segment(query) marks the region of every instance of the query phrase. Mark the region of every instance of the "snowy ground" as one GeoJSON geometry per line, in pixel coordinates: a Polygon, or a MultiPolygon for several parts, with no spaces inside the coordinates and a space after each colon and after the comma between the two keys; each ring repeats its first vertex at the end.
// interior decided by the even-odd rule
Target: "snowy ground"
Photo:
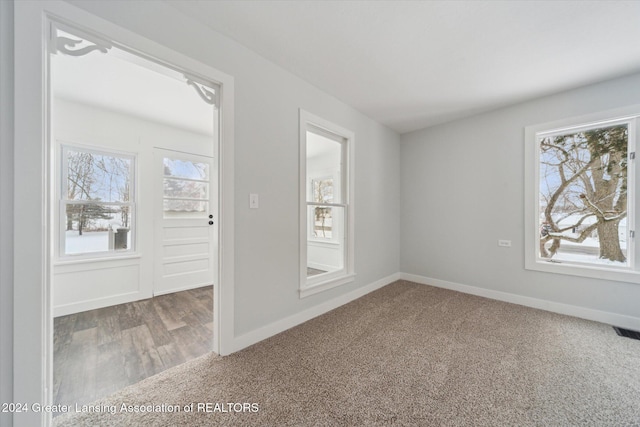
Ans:
{"type": "MultiPolygon", "coordinates": [[[[588,238],[581,244],[563,241],[558,252],[556,254],[552,259],[556,261],[560,261],[586,263],[592,263],[606,265],[611,265],[624,266],[624,263],[601,259],[599,257],[599,244],[596,238],[588,238]]],[[[620,243],[622,251],[626,256],[626,241],[621,241],[620,243]]],[[[548,242],[547,248],[551,245],[548,242]]]]}
{"type": "MultiPolygon", "coordinates": [[[[73,254],[97,252],[105,252],[109,250],[109,231],[85,231],[81,237],[76,229],[71,231],[66,231],[66,240],[65,244],[66,248],[66,254],[73,254]]],[[[131,248],[131,237],[129,233],[128,238],[127,246],[131,248]]]]}
{"type": "MultiPolygon", "coordinates": [[[[567,241],[562,241],[559,251],[553,258],[553,260],[570,262],[591,263],[606,265],[613,265],[622,266],[626,265],[622,263],[599,259],[599,242],[596,238],[588,237],[581,243],[575,243],[567,241]]],[[[619,227],[619,236],[622,252],[626,255],[627,218],[623,218],[620,222],[619,227]]],[[[556,218],[560,227],[568,227],[579,222],[582,216],[581,214],[576,214],[560,220],[556,218]]],[[[587,227],[595,223],[596,217],[588,217],[583,222],[581,227],[587,227]]],[[[579,231],[575,233],[569,231],[562,234],[568,237],[578,238],[580,234],[579,231]]],[[[550,242],[545,247],[552,246],[550,242]]],[[[541,218],[541,224],[545,219],[541,218]]]]}

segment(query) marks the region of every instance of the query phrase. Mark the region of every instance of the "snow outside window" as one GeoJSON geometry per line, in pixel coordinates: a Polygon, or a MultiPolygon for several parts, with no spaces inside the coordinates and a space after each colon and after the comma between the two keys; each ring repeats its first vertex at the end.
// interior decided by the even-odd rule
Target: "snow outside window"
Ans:
{"type": "Polygon", "coordinates": [[[527,253],[526,266],[531,269],[626,281],[638,281],[634,215],[637,209],[635,162],[635,144],[637,137],[637,115],[606,116],[586,121],[578,120],[526,128],[527,155],[527,218],[527,253]]]}
{"type": "Polygon", "coordinates": [[[209,211],[209,200],[210,196],[209,185],[209,167],[207,163],[163,157],[163,209],[165,217],[206,217],[209,211]]]}
{"type": "Polygon", "coordinates": [[[64,145],[62,149],[60,207],[60,256],[76,256],[129,252],[133,250],[133,229],[135,204],[133,180],[135,163],[135,156],[64,145]]]}

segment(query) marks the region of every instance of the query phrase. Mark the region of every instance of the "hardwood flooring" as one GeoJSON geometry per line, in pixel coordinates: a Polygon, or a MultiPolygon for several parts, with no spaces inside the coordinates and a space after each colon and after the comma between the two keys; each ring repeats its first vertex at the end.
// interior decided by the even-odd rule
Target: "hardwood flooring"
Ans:
{"type": "Polygon", "coordinates": [[[211,351],[213,344],[213,286],[199,288],[155,297],[150,299],[54,318],[54,383],[53,398],[54,404],[74,405],[88,403],[165,370],[211,351]]]}

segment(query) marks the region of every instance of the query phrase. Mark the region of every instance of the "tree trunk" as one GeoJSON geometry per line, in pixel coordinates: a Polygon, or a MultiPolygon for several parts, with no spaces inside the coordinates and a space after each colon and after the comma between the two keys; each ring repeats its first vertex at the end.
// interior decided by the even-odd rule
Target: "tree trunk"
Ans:
{"type": "Polygon", "coordinates": [[[599,256],[600,259],[607,259],[612,261],[625,262],[626,258],[621,249],[619,239],[618,229],[619,221],[608,221],[606,222],[602,222],[597,226],[597,230],[599,241],[599,245],[600,249],[599,256]]]}
{"type": "Polygon", "coordinates": [[[545,247],[545,245],[547,241],[543,239],[540,239],[540,248],[539,246],[540,253],[540,257],[545,258],[550,258],[550,254],[549,253],[545,247]]]}
{"type": "Polygon", "coordinates": [[[547,251],[546,244],[549,240],[547,239],[540,239],[540,258],[552,258],[557,252],[560,247],[561,243],[561,239],[552,239],[552,243],[547,251]]]}
{"type": "Polygon", "coordinates": [[[553,239],[553,242],[550,248],[549,247],[550,257],[553,257],[557,252],[560,247],[561,243],[561,239],[553,239]]]}
{"type": "Polygon", "coordinates": [[[79,235],[83,235],[83,230],[85,223],[85,212],[84,214],[85,209],[84,205],[80,205],[80,211],[78,217],[78,227],[79,235]]]}

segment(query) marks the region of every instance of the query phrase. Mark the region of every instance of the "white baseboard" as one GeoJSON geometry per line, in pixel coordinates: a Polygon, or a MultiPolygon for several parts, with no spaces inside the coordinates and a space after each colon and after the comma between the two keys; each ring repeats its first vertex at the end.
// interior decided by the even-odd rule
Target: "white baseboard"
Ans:
{"type": "Polygon", "coordinates": [[[250,332],[234,338],[233,353],[289,329],[350,302],[400,279],[400,273],[396,273],[354,290],[348,293],[308,309],[272,323],[250,332]]]}
{"type": "Polygon", "coordinates": [[[166,290],[154,290],[153,292],[153,296],[159,296],[174,293],[188,290],[195,289],[207,286],[213,286],[211,282],[209,281],[210,282],[206,282],[198,284],[181,287],[174,288],[166,290]]]}
{"type": "Polygon", "coordinates": [[[585,319],[634,330],[640,330],[640,318],[567,304],[499,291],[456,283],[422,276],[405,273],[400,273],[400,279],[417,283],[456,291],[492,299],[516,304],[552,312],[585,319]]]}

